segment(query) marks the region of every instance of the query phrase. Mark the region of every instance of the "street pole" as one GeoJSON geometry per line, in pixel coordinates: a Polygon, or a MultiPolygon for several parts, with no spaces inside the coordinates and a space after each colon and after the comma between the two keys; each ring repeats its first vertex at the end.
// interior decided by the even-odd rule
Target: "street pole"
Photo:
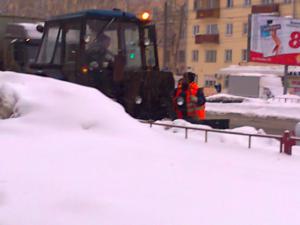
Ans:
{"type": "Polygon", "coordinates": [[[166,68],[167,64],[167,43],[168,39],[167,41],[169,35],[168,34],[168,2],[166,1],[164,5],[164,30],[163,47],[163,68],[166,68]]]}
{"type": "Polygon", "coordinates": [[[296,4],[295,0],[292,0],[292,7],[293,7],[292,11],[293,9],[292,14],[293,18],[295,18],[296,14],[296,4]]]}
{"type": "Polygon", "coordinates": [[[128,12],[129,6],[129,0],[124,0],[125,6],[125,11],[128,12]]]}
{"type": "MultiPolygon", "coordinates": [[[[180,10],[179,19],[180,17],[178,33],[176,38],[177,38],[176,42],[175,43],[175,50],[174,59],[172,67],[173,71],[176,71],[176,69],[178,54],[179,51],[181,40],[186,37],[183,37],[183,25],[185,18],[185,6],[186,6],[185,4],[181,6],[180,10]]],[[[185,61],[185,66],[186,68],[187,64],[185,61]]]]}
{"type": "Polygon", "coordinates": [[[283,79],[284,91],[284,95],[288,94],[287,93],[288,87],[288,65],[285,65],[284,68],[284,75],[283,79]]]}

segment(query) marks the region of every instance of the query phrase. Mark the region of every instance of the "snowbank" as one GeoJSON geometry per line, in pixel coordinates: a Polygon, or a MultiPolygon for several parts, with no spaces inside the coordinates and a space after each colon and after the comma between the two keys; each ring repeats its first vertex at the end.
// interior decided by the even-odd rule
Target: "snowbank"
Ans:
{"type": "Polygon", "coordinates": [[[216,95],[209,96],[206,98],[208,102],[214,102],[231,103],[240,103],[244,101],[244,100],[248,98],[244,97],[238,96],[226,94],[214,94],[216,95]]]}
{"type": "MultiPolygon", "coordinates": [[[[80,225],[84,224],[95,225],[103,224],[116,225],[122,224],[141,225],[180,225],[187,224],[192,225],[209,224],[228,225],[237,224],[250,225],[257,224],[274,225],[297,224],[299,220],[300,195],[297,194],[300,187],[300,160],[297,156],[287,157],[278,153],[278,142],[273,140],[253,142],[254,148],[250,150],[246,147],[242,137],[222,136],[209,136],[208,145],[203,142],[203,132],[191,132],[188,141],[182,137],[182,131],[175,132],[161,128],[150,129],[147,125],[139,123],[124,112],[123,108],[94,89],[46,78],[6,72],[0,74],[0,86],[6,88],[13,96],[8,102],[15,102],[14,108],[18,113],[18,117],[0,121],[0,223],[4,225],[80,225]]],[[[240,128],[240,130],[258,132],[254,128],[240,128]]]]}
{"type": "Polygon", "coordinates": [[[0,86],[0,119],[6,119],[11,117],[15,115],[16,111],[15,106],[18,100],[18,96],[17,95],[9,85],[4,85],[0,86]]]}

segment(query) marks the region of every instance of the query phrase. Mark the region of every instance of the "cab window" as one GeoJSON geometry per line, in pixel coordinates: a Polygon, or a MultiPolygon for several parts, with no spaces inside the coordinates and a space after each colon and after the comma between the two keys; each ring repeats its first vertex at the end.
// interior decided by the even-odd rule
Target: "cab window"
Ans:
{"type": "Polygon", "coordinates": [[[58,25],[50,25],[46,31],[45,35],[43,39],[42,45],[37,59],[37,63],[43,64],[47,64],[51,63],[52,58],[54,53],[57,39],[58,35],[61,33],[58,25]]]}
{"type": "Polygon", "coordinates": [[[67,62],[65,63],[76,62],[77,58],[79,54],[80,48],[80,24],[70,24],[72,25],[67,25],[65,29],[65,50],[64,61],[67,62]]]}
{"type": "Polygon", "coordinates": [[[136,68],[141,68],[142,66],[141,56],[140,39],[139,30],[137,25],[132,23],[124,23],[123,25],[124,29],[125,43],[126,65],[125,68],[135,69],[136,68]]]}

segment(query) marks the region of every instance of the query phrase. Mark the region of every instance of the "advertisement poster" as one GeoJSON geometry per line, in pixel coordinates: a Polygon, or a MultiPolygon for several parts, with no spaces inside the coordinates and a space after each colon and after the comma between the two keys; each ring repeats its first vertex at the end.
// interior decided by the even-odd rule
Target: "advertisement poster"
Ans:
{"type": "Polygon", "coordinates": [[[289,65],[293,65],[300,66],[300,20],[293,19],[282,17],[261,15],[257,15],[253,14],[251,18],[251,27],[249,53],[249,60],[253,62],[258,62],[276,64],[289,65]]]}

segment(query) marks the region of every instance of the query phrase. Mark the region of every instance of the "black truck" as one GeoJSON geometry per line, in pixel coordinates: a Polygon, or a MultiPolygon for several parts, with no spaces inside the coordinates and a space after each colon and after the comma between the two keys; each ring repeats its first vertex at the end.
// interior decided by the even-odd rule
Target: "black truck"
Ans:
{"type": "Polygon", "coordinates": [[[10,15],[0,15],[0,70],[8,70],[17,72],[28,73],[32,73],[29,65],[35,60],[38,49],[42,38],[42,34],[35,29],[39,24],[43,24],[41,18],[37,18],[25,17],[10,15]]]}

